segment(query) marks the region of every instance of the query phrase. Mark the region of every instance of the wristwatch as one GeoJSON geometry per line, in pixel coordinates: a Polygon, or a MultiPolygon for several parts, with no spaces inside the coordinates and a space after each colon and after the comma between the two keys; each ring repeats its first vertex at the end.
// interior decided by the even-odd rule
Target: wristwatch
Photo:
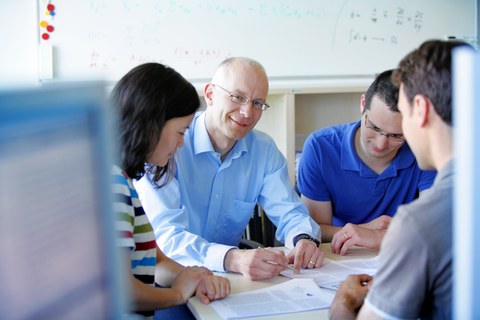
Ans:
{"type": "Polygon", "coordinates": [[[307,234],[299,234],[293,238],[293,243],[295,247],[297,243],[297,242],[302,239],[306,239],[314,242],[317,246],[317,248],[320,244],[320,241],[314,238],[307,234]]]}

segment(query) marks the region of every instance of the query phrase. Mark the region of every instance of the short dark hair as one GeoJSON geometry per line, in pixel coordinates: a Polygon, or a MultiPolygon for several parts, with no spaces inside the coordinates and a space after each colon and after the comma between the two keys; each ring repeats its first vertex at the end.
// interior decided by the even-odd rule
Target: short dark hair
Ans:
{"type": "Polygon", "coordinates": [[[452,48],[460,46],[469,46],[465,43],[460,41],[427,40],[416,49],[403,58],[394,72],[392,77],[394,82],[397,86],[403,85],[403,89],[410,105],[412,105],[414,97],[418,94],[426,96],[432,102],[436,112],[446,124],[452,126],[452,108],[451,103],[452,89],[451,68],[452,48]]]}
{"type": "Polygon", "coordinates": [[[399,112],[397,104],[398,104],[398,87],[393,84],[391,77],[394,69],[383,71],[383,72],[377,75],[375,79],[369,87],[365,95],[365,110],[369,110],[373,97],[377,96],[379,98],[388,106],[391,111],[395,112],[399,112]]]}
{"type": "Polygon", "coordinates": [[[159,167],[152,164],[146,164],[146,159],[158,144],[164,125],[168,120],[193,114],[200,107],[200,101],[194,86],[172,68],[158,63],[145,63],[130,70],[115,86],[111,94],[111,102],[116,110],[118,121],[118,130],[122,168],[130,178],[140,179],[147,171],[153,175],[152,181],[156,184],[168,171],[168,178],[164,179],[162,185],[169,181],[173,174],[173,160],[164,167],[159,167]]]}

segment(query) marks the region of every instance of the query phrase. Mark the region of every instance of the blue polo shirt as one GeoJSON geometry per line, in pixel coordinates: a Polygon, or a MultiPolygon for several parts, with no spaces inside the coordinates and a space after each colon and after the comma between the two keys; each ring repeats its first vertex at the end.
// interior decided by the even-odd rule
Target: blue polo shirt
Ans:
{"type": "Polygon", "coordinates": [[[389,166],[379,175],[370,169],[356,154],[354,144],[354,135],[361,121],[324,128],[310,134],[305,142],[298,170],[298,189],[302,194],[310,199],[318,201],[330,201],[333,207],[333,226],[343,226],[347,223],[359,224],[368,222],[384,214],[391,216],[395,214],[399,205],[411,202],[417,197],[419,192],[429,188],[433,183],[437,171],[424,171],[419,169],[414,156],[407,143],[403,144],[389,166]]]}

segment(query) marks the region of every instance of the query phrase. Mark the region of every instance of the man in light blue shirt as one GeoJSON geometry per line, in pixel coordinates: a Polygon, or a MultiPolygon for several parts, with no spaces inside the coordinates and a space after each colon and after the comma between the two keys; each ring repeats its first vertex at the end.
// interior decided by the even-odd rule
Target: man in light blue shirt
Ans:
{"type": "Polygon", "coordinates": [[[161,189],[157,188],[145,177],[135,183],[142,204],[154,228],[158,245],[166,255],[184,265],[202,265],[216,271],[228,271],[241,273],[251,279],[267,279],[279,274],[291,262],[296,269],[321,267],[323,254],[318,247],[320,232],[319,225],[311,219],[307,210],[289,182],[286,159],[277,148],[271,137],[254,129],[262,114],[268,107],[265,101],[268,91],[268,78],[262,66],[256,61],[246,58],[230,58],[220,64],[211,82],[205,86],[204,94],[207,106],[206,111],[197,114],[185,135],[185,145],[176,154],[177,171],[174,179],[161,189]],[[257,202],[277,228],[276,236],[278,240],[293,249],[287,257],[282,251],[273,249],[257,250],[241,250],[237,248],[257,202]]]}

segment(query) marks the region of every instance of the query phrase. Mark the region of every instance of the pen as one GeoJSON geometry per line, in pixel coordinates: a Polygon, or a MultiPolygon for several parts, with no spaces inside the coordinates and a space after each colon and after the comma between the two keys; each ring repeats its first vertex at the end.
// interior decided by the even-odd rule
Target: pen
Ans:
{"type": "MultiPolygon", "coordinates": [[[[292,270],[296,273],[300,273],[298,272],[294,269],[293,265],[289,264],[286,265],[287,268],[292,270]]],[[[279,264],[273,261],[267,260],[266,259],[266,263],[273,265],[279,265],[279,264]]]]}

